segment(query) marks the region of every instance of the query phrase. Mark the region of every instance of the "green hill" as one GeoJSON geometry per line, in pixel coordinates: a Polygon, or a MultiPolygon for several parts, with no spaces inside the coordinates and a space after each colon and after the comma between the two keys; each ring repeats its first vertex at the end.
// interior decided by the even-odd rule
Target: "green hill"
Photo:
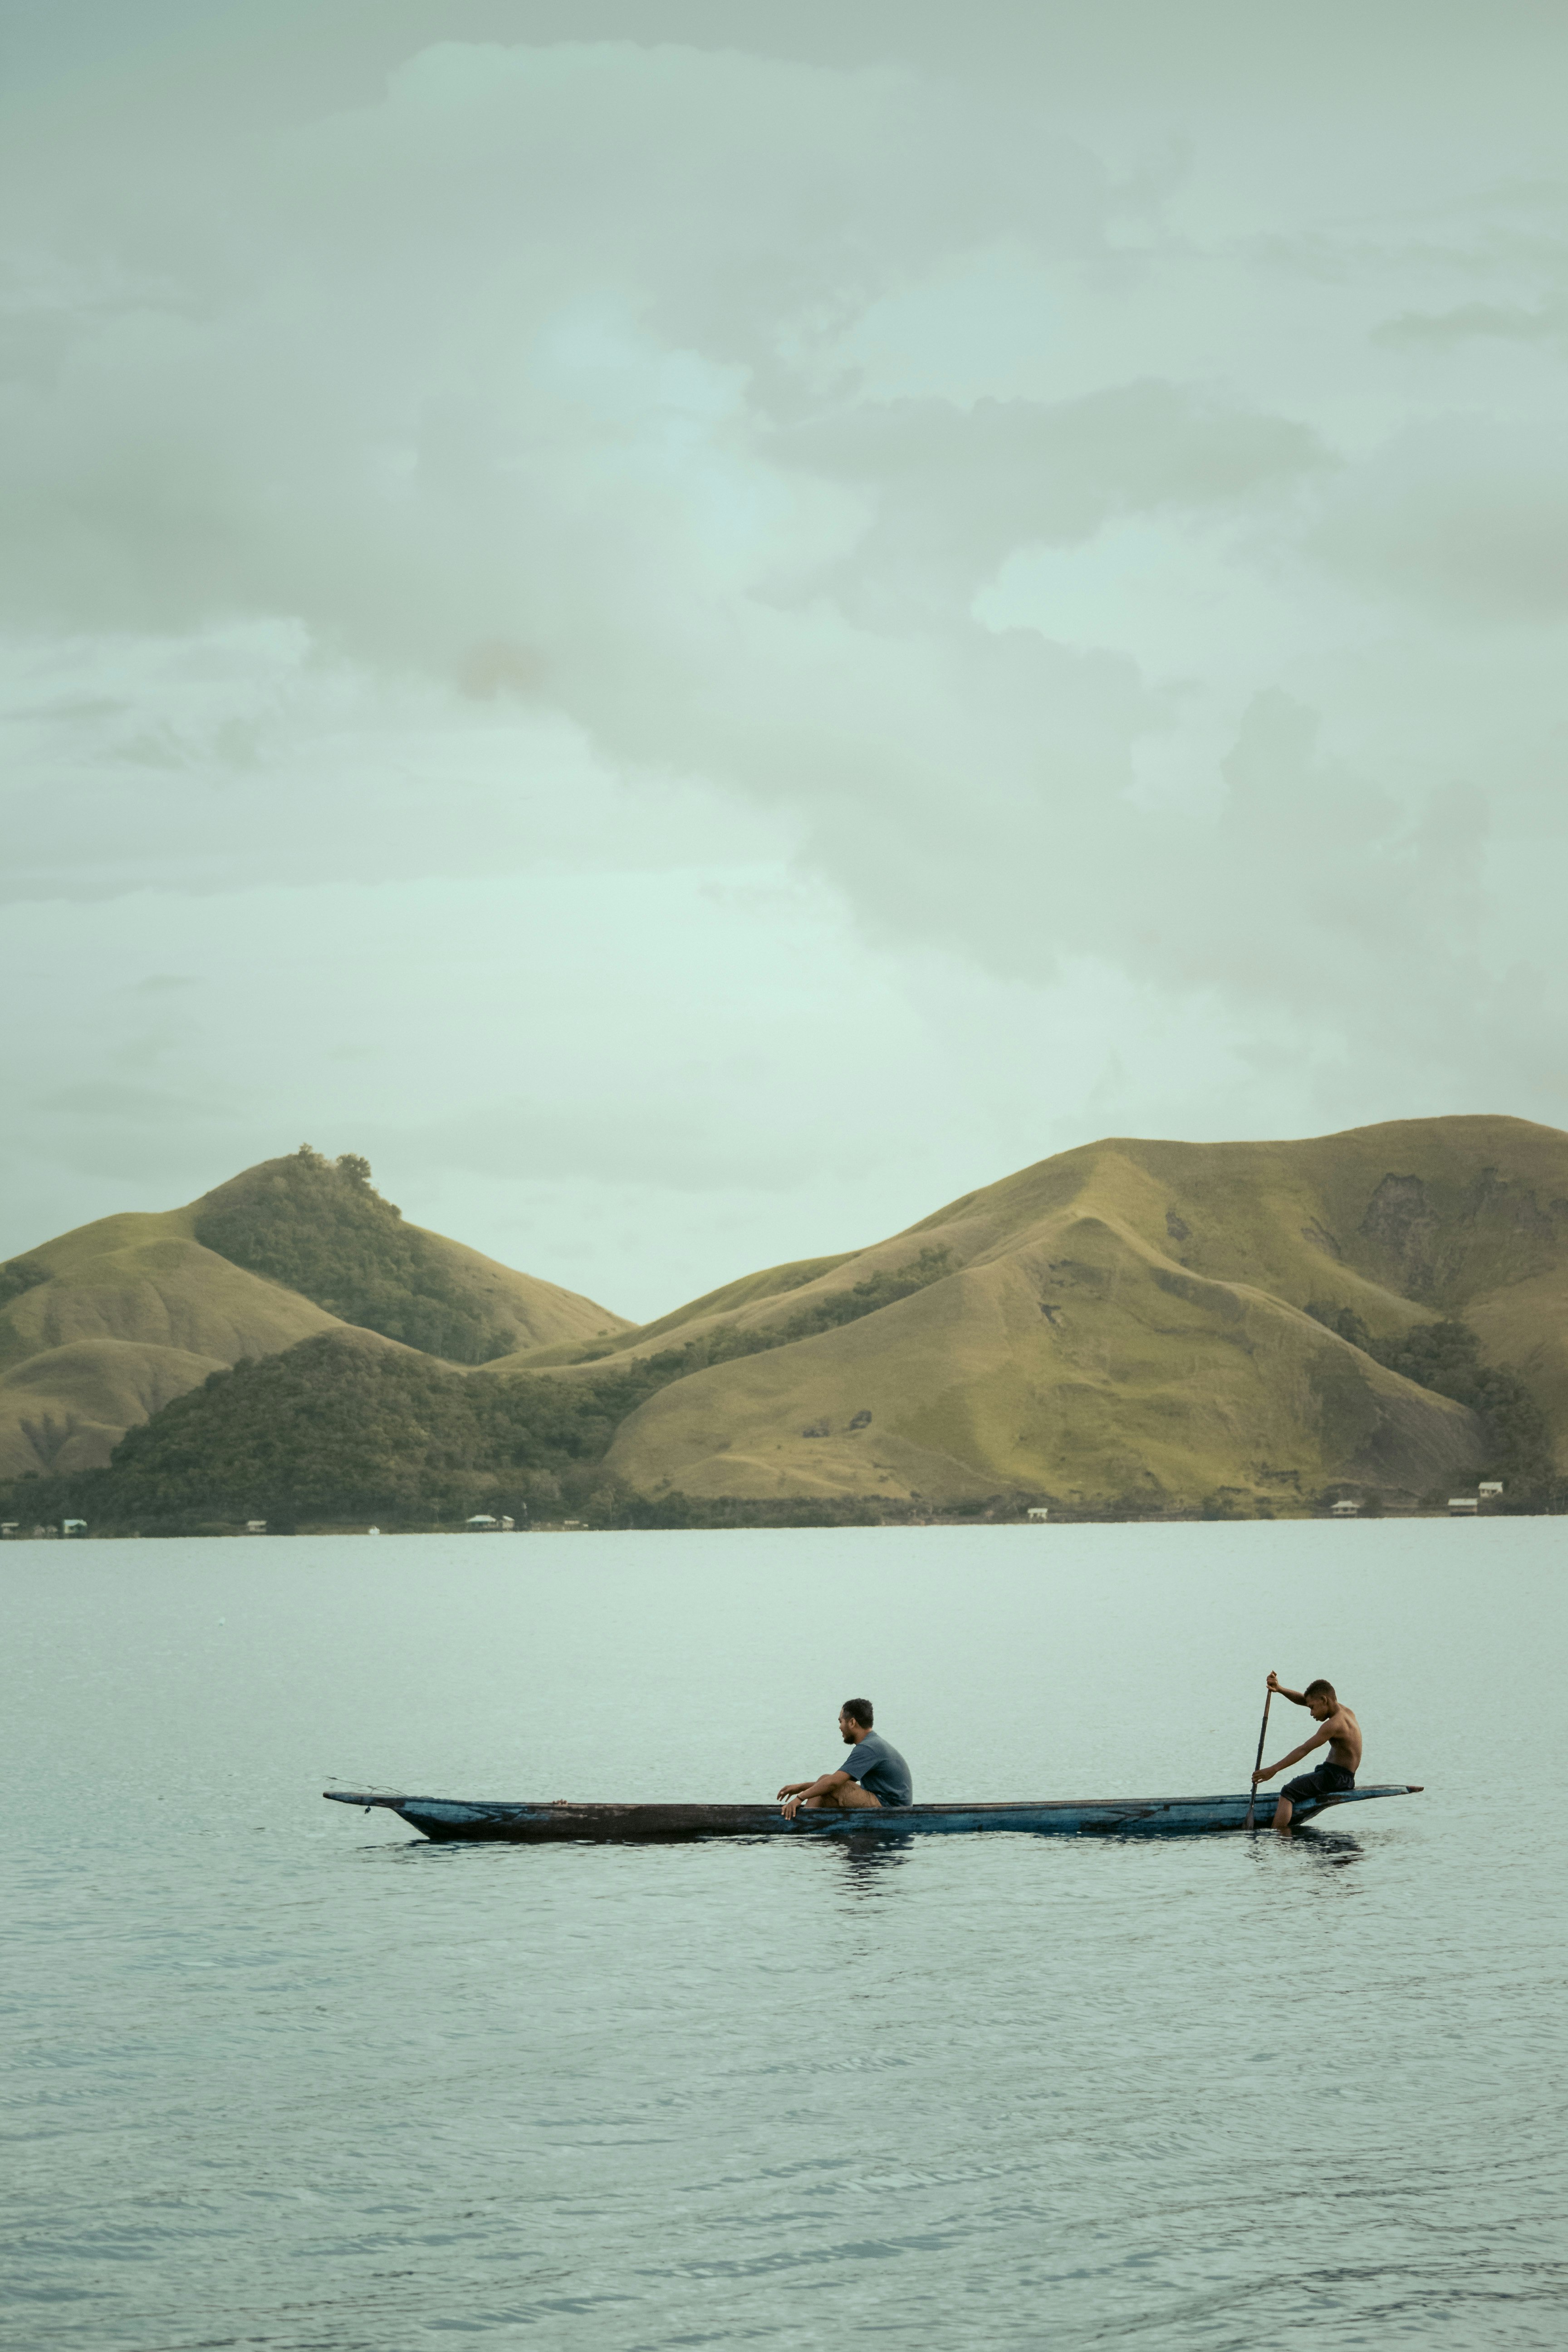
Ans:
{"type": "Polygon", "coordinates": [[[374,1190],[365,1162],[350,1158],[332,1166],[308,1150],[245,1172],[184,1209],[110,1217],[35,1248],[0,1268],[0,1477],[37,1471],[71,1472],[107,1463],[119,1439],[174,1398],[243,1359],[273,1356],[314,1335],[353,1325],[463,1364],[521,1349],[583,1343],[628,1328],[624,1320],[584,1298],[406,1223],[374,1190]]]}
{"type": "Polygon", "coordinates": [[[623,1319],[557,1286],[515,1272],[458,1244],[404,1223],[400,1210],[375,1192],[367,1161],[350,1154],[330,1162],[306,1146],[289,1157],[260,1163],[210,1192],[195,1205],[194,1237],[213,1253],[315,1303],[339,1321],[373,1331],[450,1362],[474,1366],[511,1353],[627,1329],[623,1319]]]}
{"type": "MultiPolygon", "coordinates": [[[[1544,1412],[1559,1468],[1568,1454],[1568,1360],[1560,1309],[1568,1278],[1568,1136],[1515,1119],[1405,1121],[1301,1142],[1203,1145],[1112,1139],[1060,1155],[965,1197],[788,1294],[723,1311],[721,1346],[775,1338],[784,1343],[730,1356],[661,1389],[621,1424],[605,1466],[632,1487],[705,1496],[831,1493],[944,1499],[986,1488],[1034,1492],[1067,1504],[1184,1502],[1227,1493],[1241,1507],[1290,1501],[1335,1482],[1423,1495],[1509,1453],[1511,1444],[1470,1408],[1409,1380],[1377,1353],[1413,1328],[1458,1318],[1472,1328],[1489,1360],[1513,1367],[1544,1412]],[[950,1270],[869,1316],[794,1339],[790,1320],[934,1249],[950,1270]],[[1358,1316],[1376,1352],[1324,1328],[1341,1308],[1358,1316]]],[[[713,1317],[682,1325],[688,1347],[714,1334],[713,1317]]],[[[616,1358],[633,1361],[647,1346],[639,1334],[616,1358]]]]}
{"type": "Polygon", "coordinates": [[[1420,1498],[1499,1474],[1515,1496],[1557,1500],[1568,1458],[1568,1135],[1508,1118],[1402,1122],[1294,1143],[1197,1145],[1114,1139],[1060,1155],[961,1199],[872,1248],[744,1276],[639,1329],[402,1225],[357,1163],[270,1162],[170,1219],[115,1219],[0,1269],[0,1332],[34,1344],[0,1374],[0,1398],[60,1474],[47,1496],[101,1526],[397,1515],[428,1520],[526,1503],[647,1525],[743,1510],[780,1517],[954,1507],[985,1496],[1120,1510],[1301,1508],[1331,1486],[1420,1498]],[[69,1387],[82,1418],[64,1437],[46,1418],[51,1381],[69,1387]],[[405,1333],[467,1347],[469,1370],[409,1346],[405,1333]],[[110,1469],[98,1468],[118,1418],[132,1430],[110,1469]],[[204,1232],[248,1262],[237,1266],[195,1237],[204,1232]]]}

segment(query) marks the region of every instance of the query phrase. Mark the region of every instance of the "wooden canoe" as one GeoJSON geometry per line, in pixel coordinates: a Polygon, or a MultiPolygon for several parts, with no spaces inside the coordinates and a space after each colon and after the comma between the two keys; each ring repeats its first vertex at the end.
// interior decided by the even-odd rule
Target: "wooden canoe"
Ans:
{"type": "MultiPolygon", "coordinates": [[[[595,1842],[668,1842],[713,1838],[1015,1832],[1034,1834],[1184,1834],[1240,1830],[1246,1825],[1247,1793],[1181,1799],[1024,1801],[924,1804],[903,1809],[804,1811],[786,1822],[777,1805],[614,1803],[442,1799],[332,1790],[322,1793],[335,1802],[392,1811],[431,1841],[595,1842]]],[[[1420,1791],[1419,1783],[1367,1787],[1295,1808],[1295,1821],[1309,1822],[1332,1807],[1420,1791]]],[[[1258,1794],[1255,1826],[1268,1828],[1277,1794],[1265,1789],[1258,1794]]]]}

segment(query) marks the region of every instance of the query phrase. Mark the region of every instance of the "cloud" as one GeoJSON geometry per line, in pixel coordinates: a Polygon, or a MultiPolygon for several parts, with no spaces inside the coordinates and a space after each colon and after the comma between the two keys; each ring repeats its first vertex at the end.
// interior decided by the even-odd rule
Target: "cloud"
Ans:
{"type": "Polygon", "coordinates": [[[965,409],[942,401],[859,402],[800,424],[773,440],[773,452],[802,469],[853,482],[868,495],[873,519],[837,572],[850,593],[869,579],[884,595],[916,594],[935,577],[964,603],[1007,556],[1036,543],[1087,542],[1110,520],[1129,515],[1234,507],[1292,486],[1330,461],[1315,434],[1296,420],[1242,410],[1169,381],[1113,385],[1068,403],[983,400],[965,409]]]}
{"type": "Polygon", "coordinates": [[[137,1086],[105,1077],[47,1089],[34,1097],[28,1106],[29,1112],[46,1117],[85,1118],[98,1123],[107,1117],[141,1125],[166,1125],[171,1119],[205,1121],[222,1118],[223,1113],[210,1102],[153,1087],[137,1086]]]}
{"type": "Polygon", "coordinates": [[[1482,338],[1550,345],[1568,340],[1568,319],[1562,308],[1538,309],[1477,300],[1464,303],[1440,312],[1405,311],[1374,329],[1374,339],[1388,345],[1439,350],[1482,338]]]}
{"type": "Polygon", "coordinates": [[[1470,417],[1425,425],[1404,432],[1343,482],[1313,535],[1315,551],[1368,585],[1462,617],[1503,624],[1548,619],[1568,607],[1568,458],[1556,428],[1470,417]]]}
{"type": "Polygon", "coordinates": [[[285,612],[371,654],[443,666],[546,604],[549,583],[645,571],[649,540],[697,569],[740,566],[777,516],[746,477],[742,385],[797,405],[813,355],[878,290],[993,235],[999,220],[1039,251],[1096,249],[1104,178],[1086,153],[898,71],[837,74],[727,55],[610,44],[536,49],[441,44],[407,61],[376,105],[325,117],[232,161],[217,200],[194,216],[184,186],[90,176],[85,195],[116,264],[35,267],[12,298],[17,332],[48,328],[49,364],[14,376],[6,411],[12,554],[0,577],[15,609],[121,626],[181,625],[220,610],[285,612]]]}
{"type": "Polygon", "coordinates": [[[505,1175],[672,1204],[723,1194],[732,1238],[809,1196],[840,1239],[898,1170],[944,1192],[1094,1125],[1260,1131],[1449,1104],[1558,1114],[1554,894],[1562,860],[1560,318],[1567,240],[1561,189],[1531,177],[1510,98],[1527,68],[1442,28],[1420,50],[1441,110],[1403,98],[1401,41],[1342,23],[1307,43],[1210,9],[1121,45],[1079,12],[997,13],[959,35],[933,11],[789,21],[729,11],[721,35],[655,6],[633,40],[432,38],[448,14],[405,9],[213,26],[198,59],[128,79],[120,47],[14,128],[0,343],[1,892],[45,1015],[9,1052],[15,1099],[47,1098],[27,1148],[78,1203],[120,1164],[212,1181],[210,1120],[152,1131],[113,1084],[221,1106],[236,1156],[312,1131],[398,1154],[437,1203],[460,1179],[502,1223],[505,1175]],[[975,1145],[946,1159],[901,1106],[931,1084],[975,1145]]]}

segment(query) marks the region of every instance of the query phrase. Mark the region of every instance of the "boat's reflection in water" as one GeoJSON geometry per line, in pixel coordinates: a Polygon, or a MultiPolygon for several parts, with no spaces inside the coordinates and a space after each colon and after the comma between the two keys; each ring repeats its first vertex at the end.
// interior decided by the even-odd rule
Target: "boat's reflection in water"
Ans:
{"type": "Polygon", "coordinates": [[[868,1898],[890,1893],[893,1883],[892,1874],[908,1862],[917,1841],[912,1834],[859,1833],[849,1832],[819,1841],[817,1850],[829,1852],[842,1874],[840,1882],[853,1897],[868,1898]]]}
{"type": "MultiPolygon", "coordinates": [[[[931,1841],[913,1833],[836,1830],[831,1833],[791,1843],[788,1852],[810,1855],[820,1866],[841,1873],[841,1882],[855,1895],[868,1896],[890,1889],[896,1873],[931,1841]]],[[[1316,1869],[1341,1868],[1365,1859],[1361,1841],[1346,1832],[1304,1823],[1288,1837],[1277,1837],[1271,1829],[1256,1831],[1249,1838],[1226,1837],[1224,1843],[1243,1845],[1260,1864],[1281,1848],[1297,1854],[1316,1869]]],[[[519,1852],[518,1843],[502,1840],[432,1841],[417,1834],[405,1840],[384,1839],[367,1843],[358,1850],[366,1857],[422,1866],[437,1861],[456,1864],[519,1852]]],[[[647,1855],[668,1855],[710,1848],[722,1842],[702,1838],[621,1843],[586,1840],[552,1843],[543,1849],[558,1855],[633,1851],[647,1855]]],[[[1095,1832],[1091,1842],[1101,1850],[1158,1852],[1199,1842],[1192,1838],[1127,1832],[1121,1834],[1095,1832]]],[[[728,1840],[742,1850],[762,1844],[779,1851],[773,1839],[728,1840]]],[[[1058,1849],[1067,1843],[1089,1843],[1087,1832],[1077,1842],[1051,1836],[1042,1841],[1058,1849]]],[[[1024,1843],[1013,1832],[1006,1837],[1009,1848],[1024,1843]]]]}
{"type": "Polygon", "coordinates": [[[1267,1862],[1275,1852],[1284,1851],[1300,1855],[1304,1862],[1318,1869],[1347,1866],[1364,1859],[1364,1850],[1359,1840],[1346,1832],[1322,1828],[1314,1823],[1304,1823],[1286,1836],[1276,1835],[1271,1827],[1258,1831],[1246,1842],[1259,1862],[1267,1862]]]}
{"type": "Polygon", "coordinates": [[[1319,1868],[1343,1867],[1363,1859],[1363,1849],[1357,1839],[1347,1833],[1317,1829],[1309,1825],[1297,1832],[1289,1842],[1292,1846],[1308,1853],[1319,1868]]]}
{"type": "MultiPolygon", "coordinates": [[[[851,1832],[813,1842],[813,1851],[826,1854],[843,1874],[843,1882],[853,1895],[868,1896],[889,1890],[893,1874],[910,1860],[919,1841],[914,1835],[891,1835],[886,1832],[857,1834],[851,1832]]],[[[1290,1838],[1276,1840],[1271,1830],[1247,1842],[1265,1855],[1277,1845],[1288,1846],[1317,1869],[1343,1868],[1364,1859],[1364,1850],[1355,1836],[1304,1823],[1290,1838]]],[[[1130,1834],[1118,1838],[1096,1838],[1096,1844],[1148,1850],[1170,1845],[1173,1841],[1130,1834]]]]}

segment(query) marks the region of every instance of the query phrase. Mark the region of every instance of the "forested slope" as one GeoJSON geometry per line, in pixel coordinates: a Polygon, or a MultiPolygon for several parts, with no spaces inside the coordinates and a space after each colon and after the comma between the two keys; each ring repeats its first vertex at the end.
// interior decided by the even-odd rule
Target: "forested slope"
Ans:
{"type": "Polygon", "coordinates": [[[0,1477],[32,1471],[72,1472],[105,1464],[123,1433],[219,1369],[279,1352],[320,1331],[363,1327],[456,1363],[472,1364],[522,1349],[605,1340],[626,1328],[624,1319],[580,1297],[409,1224],[374,1191],[367,1163],[351,1154],[332,1164],[305,1146],[299,1152],[252,1169],[181,1210],[114,1216],[44,1244],[0,1266],[0,1477]]]}

